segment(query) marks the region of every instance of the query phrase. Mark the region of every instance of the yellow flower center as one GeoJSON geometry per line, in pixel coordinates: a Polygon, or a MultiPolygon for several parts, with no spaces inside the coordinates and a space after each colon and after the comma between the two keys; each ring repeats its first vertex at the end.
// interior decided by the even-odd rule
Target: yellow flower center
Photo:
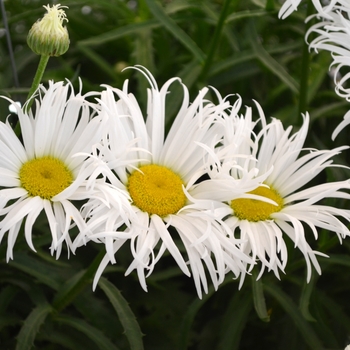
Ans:
{"type": "Polygon", "coordinates": [[[234,211],[234,215],[242,220],[254,221],[252,222],[262,221],[270,219],[271,214],[280,211],[283,207],[283,199],[274,189],[270,187],[271,188],[260,186],[252,191],[247,193],[257,195],[268,198],[276,202],[277,206],[257,199],[244,198],[232,200],[230,206],[234,211]]]}
{"type": "Polygon", "coordinates": [[[61,192],[71,184],[73,180],[73,175],[71,172],[61,160],[46,156],[48,157],[35,158],[23,164],[19,172],[19,176],[22,187],[27,190],[30,196],[39,196],[44,199],[50,199],[61,192]]]}
{"type": "Polygon", "coordinates": [[[175,213],[185,205],[186,201],[186,197],[182,188],[183,182],[179,175],[176,174],[171,170],[163,166],[153,164],[142,166],[130,175],[128,180],[128,189],[134,205],[143,211],[148,213],[151,215],[156,214],[162,217],[175,213]]]}

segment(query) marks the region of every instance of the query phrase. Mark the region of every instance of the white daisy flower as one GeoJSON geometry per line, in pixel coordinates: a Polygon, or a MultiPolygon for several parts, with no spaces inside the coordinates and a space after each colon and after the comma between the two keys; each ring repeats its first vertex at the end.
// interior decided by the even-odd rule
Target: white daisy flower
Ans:
{"type": "MultiPolygon", "coordinates": [[[[282,19],[286,18],[295,11],[297,11],[299,6],[302,1],[303,0],[285,0],[279,11],[278,17],[282,19]]],[[[335,0],[327,1],[328,5],[327,6],[323,6],[323,1],[317,0],[312,0],[312,2],[315,8],[319,14],[324,14],[326,17],[328,11],[331,11],[334,6],[340,0],[335,0]]]]}
{"type": "MultiPolygon", "coordinates": [[[[231,166],[230,157],[230,144],[237,141],[226,133],[226,140],[220,154],[223,160],[221,167],[217,167],[216,178],[222,180],[222,186],[228,188],[245,172],[258,168],[260,176],[267,173],[266,177],[258,187],[249,193],[268,198],[275,203],[270,203],[250,198],[235,198],[235,193],[230,194],[228,190],[221,198],[224,207],[231,211],[225,222],[227,233],[232,237],[239,238],[242,242],[239,249],[261,263],[260,278],[265,269],[272,271],[279,278],[279,270],[284,271],[287,263],[288,255],[285,239],[287,235],[304,256],[307,267],[307,280],[310,281],[312,264],[318,273],[322,273],[316,255],[325,255],[312,249],[308,242],[304,226],[308,226],[317,240],[317,228],[325,229],[336,233],[340,240],[349,234],[349,230],[337,217],[350,221],[350,214],[347,210],[319,204],[325,198],[341,198],[350,199],[349,194],[342,191],[350,189],[350,181],[336,182],[329,182],[315,186],[305,187],[309,182],[324,169],[332,165],[331,158],[347,147],[342,147],[324,151],[302,148],[306,138],[309,122],[309,115],[304,116],[304,122],[300,130],[292,136],[290,126],[285,131],[280,120],[273,119],[271,123],[266,125],[265,120],[261,107],[257,104],[263,127],[256,136],[253,143],[243,144],[238,153],[249,152],[257,161],[247,159],[240,163],[241,167],[231,166]]],[[[244,280],[246,270],[242,270],[240,288],[244,280]]]]}
{"type": "MultiPolygon", "coordinates": [[[[207,293],[208,287],[205,265],[216,289],[223,280],[227,269],[231,270],[237,277],[244,266],[242,261],[251,265],[251,260],[236,247],[236,242],[224,235],[220,221],[226,214],[225,210],[218,209],[210,198],[205,198],[200,191],[196,191],[197,198],[192,196],[196,181],[206,173],[205,160],[208,152],[200,144],[215,146],[222,136],[222,129],[220,125],[213,125],[214,119],[219,118],[229,104],[223,101],[216,106],[203,99],[208,89],[202,89],[195,100],[190,105],[188,90],[183,86],[184,97],[179,111],[168,134],[165,134],[165,115],[166,99],[170,85],[180,79],[176,78],[171,79],[159,90],[153,77],[145,68],[135,67],[145,74],[152,88],[148,92],[147,119],[145,123],[143,114],[134,96],[128,92],[128,82],[126,81],[122,90],[109,87],[102,94],[101,101],[102,113],[106,113],[111,118],[109,137],[103,142],[109,146],[101,150],[101,154],[130,194],[135,215],[123,230],[124,219],[112,210],[92,200],[86,205],[87,212],[99,213],[91,218],[89,225],[94,234],[84,238],[81,234],[75,243],[78,247],[85,239],[99,240],[106,244],[107,253],[96,274],[94,284],[95,288],[99,278],[109,262],[115,263],[114,255],[123,243],[130,240],[131,249],[134,259],[128,268],[126,274],[136,270],[142,287],[147,290],[146,279],[151,273],[164,252],[168,250],[184,274],[188,275],[192,274],[198,295],[202,297],[202,288],[207,293]],[[131,145],[135,147],[128,152],[124,151],[124,145],[131,145]]],[[[237,182],[236,192],[240,194],[257,186],[259,180],[253,179],[244,183],[241,188],[237,182]]],[[[113,176],[109,180],[114,183],[113,176]]]]}
{"type": "Polygon", "coordinates": [[[35,251],[32,240],[32,227],[39,214],[44,210],[51,231],[52,239],[51,252],[57,251],[57,258],[60,254],[63,241],[70,247],[72,246],[69,230],[72,224],[76,225],[80,230],[86,230],[86,225],[82,216],[72,202],[74,200],[85,200],[93,196],[95,192],[105,191],[106,185],[103,180],[96,180],[99,170],[94,162],[76,154],[90,154],[95,144],[101,140],[105,124],[100,117],[91,118],[94,106],[85,99],[89,95],[75,94],[70,83],[65,84],[61,82],[55,83],[50,82],[48,89],[41,85],[38,90],[34,116],[31,109],[27,115],[25,104],[21,109],[14,101],[8,100],[16,109],[20,125],[22,142],[8,123],[0,123],[0,214],[2,218],[0,222],[0,242],[8,231],[7,260],[13,259],[13,248],[23,222],[24,222],[24,234],[29,247],[35,251]]]}
{"type": "MultiPolygon", "coordinates": [[[[333,7],[333,11],[328,12],[327,16],[320,16],[323,20],[317,23],[310,28],[306,35],[306,40],[312,32],[318,36],[310,42],[309,46],[317,52],[319,50],[326,50],[332,52],[333,61],[331,65],[332,71],[332,75],[334,76],[335,90],[338,95],[350,101],[350,90],[349,86],[350,73],[349,69],[350,65],[350,4],[348,1],[338,1],[338,5],[333,7]]],[[[342,129],[350,123],[350,113],[348,112],[344,117],[344,119],[333,132],[332,137],[334,139],[342,129]]]]}

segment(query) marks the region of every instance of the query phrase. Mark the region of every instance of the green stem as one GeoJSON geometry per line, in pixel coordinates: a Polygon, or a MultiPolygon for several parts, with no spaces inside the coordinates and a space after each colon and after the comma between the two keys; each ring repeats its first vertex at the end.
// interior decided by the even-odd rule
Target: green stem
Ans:
{"type": "Polygon", "coordinates": [[[31,87],[27,97],[27,101],[29,101],[26,108],[27,112],[29,110],[34,100],[30,100],[30,99],[39,86],[40,83],[42,79],[47,64],[50,57],[51,56],[45,55],[41,55],[40,61],[31,87]]]}
{"type": "MultiPolygon", "coordinates": [[[[302,52],[301,76],[300,80],[299,103],[298,114],[297,119],[302,124],[301,114],[307,112],[308,106],[308,89],[309,69],[310,57],[309,48],[307,42],[304,40],[302,52]]],[[[310,0],[307,3],[307,12],[306,16],[308,17],[312,14],[314,9],[313,5],[310,0]]],[[[305,35],[311,25],[311,21],[308,21],[305,26],[305,35]]]]}
{"type": "Polygon", "coordinates": [[[200,81],[204,81],[206,79],[214,57],[214,55],[219,44],[220,38],[224,25],[226,18],[229,13],[230,5],[232,2],[236,6],[238,5],[239,1],[240,0],[225,0],[223,5],[217,25],[216,25],[212,41],[209,49],[208,54],[206,59],[199,79],[200,81]]]}
{"type": "MultiPolygon", "coordinates": [[[[33,102],[33,99],[31,99],[32,96],[38,88],[41,81],[48,62],[50,56],[46,55],[41,55],[41,56],[37,70],[35,75],[33,81],[32,85],[30,89],[26,100],[25,111],[28,112],[33,102]]],[[[17,136],[19,136],[21,132],[20,128],[20,124],[18,121],[17,123],[14,130],[17,136]]]]}

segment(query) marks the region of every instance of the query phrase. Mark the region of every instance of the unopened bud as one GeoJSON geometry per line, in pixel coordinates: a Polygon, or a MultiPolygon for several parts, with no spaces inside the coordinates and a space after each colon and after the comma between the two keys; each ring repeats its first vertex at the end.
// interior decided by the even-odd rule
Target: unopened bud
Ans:
{"type": "Polygon", "coordinates": [[[63,54],[68,50],[70,42],[68,32],[66,27],[63,27],[63,21],[68,21],[65,13],[63,9],[68,7],[59,5],[53,5],[51,9],[49,5],[43,6],[47,11],[43,18],[34,23],[28,34],[27,42],[32,51],[40,55],[55,56],[59,56],[63,54]]]}

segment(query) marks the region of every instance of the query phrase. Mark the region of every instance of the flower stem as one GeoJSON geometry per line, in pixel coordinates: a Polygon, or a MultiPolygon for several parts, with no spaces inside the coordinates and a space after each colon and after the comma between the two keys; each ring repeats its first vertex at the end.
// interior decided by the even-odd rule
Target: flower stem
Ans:
{"type": "MultiPolygon", "coordinates": [[[[33,82],[28,94],[26,101],[25,110],[25,112],[28,112],[33,102],[33,98],[32,100],[31,98],[37,89],[41,81],[48,62],[50,56],[46,55],[41,55],[41,56],[37,70],[33,80],[33,82]]],[[[16,135],[19,136],[21,132],[20,128],[20,124],[18,121],[17,123],[14,130],[16,135]]]]}
{"type": "Polygon", "coordinates": [[[27,112],[29,110],[34,100],[30,100],[30,99],[39,86],[40,83],[42,79],[47,64],[50,57],[51,56],[45,55],[41,55],[40,61],[31,87],[27,97],[27,101],[26,110],[27,112]]]}

